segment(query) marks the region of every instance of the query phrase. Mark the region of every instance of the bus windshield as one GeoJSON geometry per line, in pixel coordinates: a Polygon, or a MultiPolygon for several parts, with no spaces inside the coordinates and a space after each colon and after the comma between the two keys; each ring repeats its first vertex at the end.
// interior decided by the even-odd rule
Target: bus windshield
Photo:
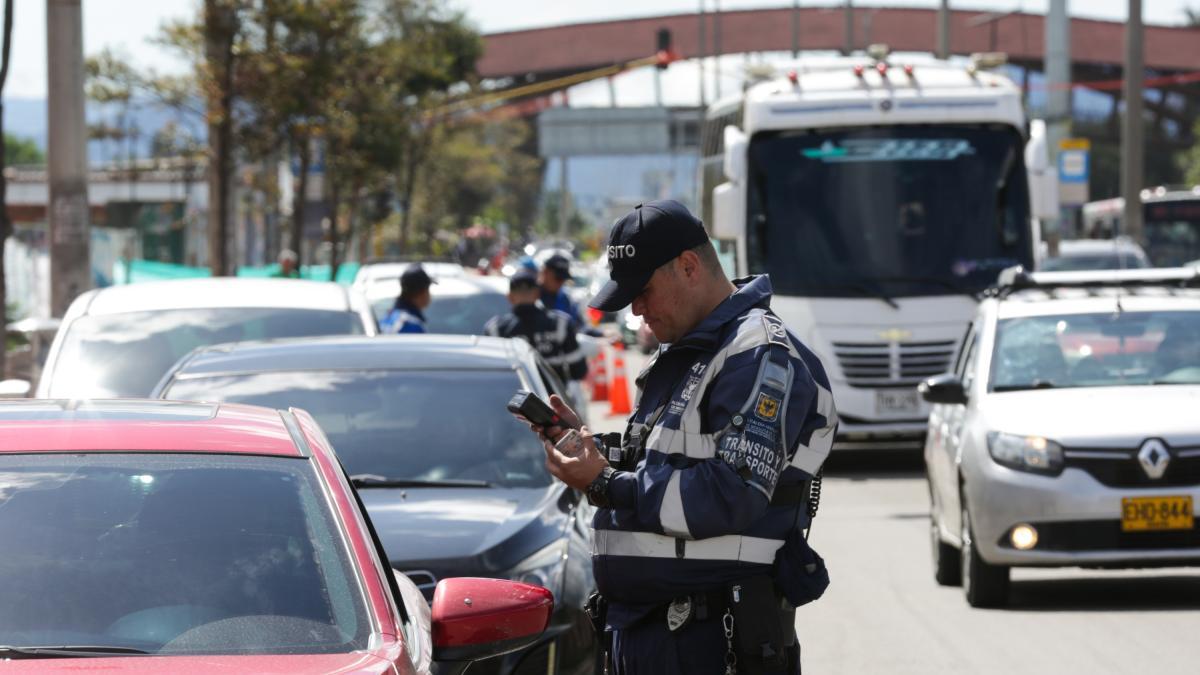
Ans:
{"type": "Polygon", "coordinates": [[[1032,265],[1030,222],[1021,137],[1014,129],[1000,125],[911,125],[760,133],[753,137],[749,150],[747,257],[751,273],[770,273],[777,294],[840,297],[875,295],[884,298],[978,292],[994,282],[1000,269],[1017,264],[1032,265]]]}
{"type": "Polygon", "coordinates": [[[1144,242],[1147,255],[1156,267],[1173,267],[1183,265],[1200,259],[1200,194],[1193,199],[1183,199],[1167,201],[1152,201],[1144,204],[1144,242]]]}

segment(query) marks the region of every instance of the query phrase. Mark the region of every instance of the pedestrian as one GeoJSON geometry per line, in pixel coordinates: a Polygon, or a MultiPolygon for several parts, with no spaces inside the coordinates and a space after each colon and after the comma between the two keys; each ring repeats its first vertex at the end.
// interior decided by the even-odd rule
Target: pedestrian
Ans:
{"type": "Polygon", "coordinates": [[[423,312],[431,303],[431,285],[436,283],[418,263],[407,267],[400,277],[401,291],[391,311],[381,324],[381,333],[388,334],[426,333],[426,319],[423,312]]]}
{"type": "Polygon", "coordinates": [[[567,314],[575,324],[577,330],[584,325],[578,306],[571,300],[564,287],[567,281],[571,279],[570,266],[570,259],[560,254],[556,253],[545,260],[540,271],[539,282],[541,286],[541,302],[546,308],[561,311],[567,314]]]}
{"type": "Polygon", "coordinates": [[[529,342],[555,371],[564,384],[585,378],[587,371],[586,358],[578,344],[570,317],[559,311],[547,309],[538,303],[540,290],[536,273],[526,269],[519,269],[511,277],[508,297],[512,307],[510,313],[497,316],[488,321],[484,329],[486,335],[501,337],[519,337],[529,342]]]}
{"type": "MultiPolygon", "coordinates": [[[[609,312],[631,304],[664,346],[638,378],[639,399],[622,437],[584,435],[583,451],[566,455],[552,445],[566,429],[534,427],[546,445],[548,470],[596,505],[594,571],[600,595],[588,603],[594,622],[605,629],[603,644],[616,675],[758,673],[799,673],[799,647],[794,628],[795,607],[818,598],[829,582],[824,563],[805,540],[819,490],[819,471],[830,450],[837,424],[829,383],[820,361],[769,309],[772,291],[767,275],[728,281],[702,223],[675,201],[657,201],[638,206],[614,225],[606,248],[612,278],[589,304],[609,312]]],[[[550,400],[565,425],[578,426],[578,417],[560,398],[550,400]]]]}
{"type": "Polygon", "coordinates": [[[271,277],[278,278],[300,278],[300,273],[297,267],[298,261],[298,257],[296,253],[289,249],[282,249],[278,256],[278,269],[270,274],[271,277]]]}

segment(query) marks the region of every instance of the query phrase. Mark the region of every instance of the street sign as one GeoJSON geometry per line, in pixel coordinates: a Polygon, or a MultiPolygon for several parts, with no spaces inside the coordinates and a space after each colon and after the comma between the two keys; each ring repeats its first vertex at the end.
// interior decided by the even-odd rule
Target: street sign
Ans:
{"type": "Polygon", "coordinates": [[[1089,201],[1088,186],[1090,163],[1090,140],[1081,138],[1070,138],[1059,141],[1058,170],[1060,203],[1067,206],[1079,206],[1089,201]]]}

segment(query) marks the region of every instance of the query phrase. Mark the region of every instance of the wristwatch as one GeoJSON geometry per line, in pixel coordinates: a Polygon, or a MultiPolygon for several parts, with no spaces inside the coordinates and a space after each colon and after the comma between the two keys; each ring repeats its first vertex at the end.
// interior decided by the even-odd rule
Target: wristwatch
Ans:
{"type": "Polygon", "coordinates": [[[606,466],[596,478],[587,486],[586,495],[588,502],[594,506],[601,508],[606,508],[610,507],[609,490],[611,477],[617,472],[611,467],[606,466]]]}

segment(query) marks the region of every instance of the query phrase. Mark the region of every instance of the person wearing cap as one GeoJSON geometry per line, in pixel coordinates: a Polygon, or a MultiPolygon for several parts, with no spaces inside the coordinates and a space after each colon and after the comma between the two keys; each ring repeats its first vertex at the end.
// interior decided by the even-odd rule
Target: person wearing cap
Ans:
{"type": "Polygon", "coordinates": [[[570,259],[560,254],[554,254],[545,260],[540,273],[539,280],[541,287],[540,300],[545,307],[566,313],[574,323],[577,330],[585,326],[577,305],[572,301],[564,288],[565,283],[571,278],[570,269],[570,259]]]}
{"type": "Polygon", "coordinates": [[[390,313],[381,324],[381,334],[426,333],[424,311],[432,301],[430,289],[431,285],[436,283],[419,264],[414,264],[405,269],[400,278],[401,290],[390,313]]]}
{"type": "MultiPolygon", "coordinates": [[[[603,644],[615,674],[799,673],[799,649],[794,630],[794,608],[819,597],[829,581],[824,563],[808,545],[805,534],[816,511],[813,484],[831,448],[838,421],[822,362],[770,311],[771,283],[766,275],[728,281],[702,223],[675,201],[655,201],[640,205],[613,225],[606,250],[612,276],[590,305],[608,312],[630,305],[664,346],[637,379],[639,397],[622,438],[585,436],[584,451],[566,456],[552,445],[565,429],[533,427],[545,443],[548,469],[567,484],[582,491],[596,507],[594,569],[599,595],[588,603],[593,623],[604,629],[603,644]]],[[[556,396],[550,402],[566,425],[578,426],[578,417],[556,396]]]]}
{"type": "Polygon", "coordinates": [[[587,365],[585,356],[578,344],[571,320],[565,313],[543,307],[538,302],[540,292],[537,273],[523,268],[516,271],[510,278],[509,302],[513,305],[510,313],[493,317],[485,326],[484,331],[486,335],[501,337],[519,337],[529,342],[555,371],[564,383],[582,379],[587,375],[587,365]]]}

